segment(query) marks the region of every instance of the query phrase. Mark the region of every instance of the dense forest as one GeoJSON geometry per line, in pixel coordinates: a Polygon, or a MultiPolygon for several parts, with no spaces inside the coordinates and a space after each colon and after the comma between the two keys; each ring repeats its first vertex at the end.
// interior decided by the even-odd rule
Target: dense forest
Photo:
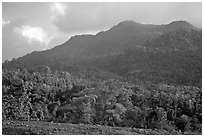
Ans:
{"type": "Polygon", "coordinates": [[[137,80],[145,82],[150,81],[153,83],[164,83],[176,85],[185,85],[201,87],[202,85],[202,58],[197,51],[175,51],[173,52],[156,50],[152,49],[145,48],[145,49],[132,48],[127,50],[122,54],[94,59],[84,62],[83,66],[93,66],[98,69],[113,73],[131,80],[128,81],[130,82],[137,80]]]}
{"type": "MultiPolygon", "coordinates": [[[[54,126],[59,123],[72,128],[71,124],[79,125],[82,124],[92,126],[111,127],[130,130],[142,129],[146,131],[152,130],[165,131],[165,134],[202,134],[202,30],[185,21],[175,21],[171,23],[162,25],[143,24],[132,21],[123,21],[106,31],[102,31],[94,35],[77,35],[72,37],[64,43],[48,50],[40,51],[35,51],[26,55],[10,61],[5,61],[2,65],[2,116],[4,125],[9,121],[16,121],[13,123],[18,123],[19,121],[39,123],[45,122],[54,126]]],[[[4,130],[9,130],[4,126],[4,130]]]]}
{"type": "Polygon", "coordinates": [[[60,123],[64,123],[97,125],[138,128],[149,129],[162,129],[171,132],[178,131],[182,133],[186,131],[195,132],[202,132],[202,89],[194,86],[180,86],[161,83],[154,84],[150,82],[149,83],[141,84],[129,83],[121,79],[112,77],[104,79],[101,73],[91,72],[96,74],[95,75],[91,74],[91,78],[87,78],[86,76],[79,76],[73,75],[67,72],[53,71],[48,67],[46,67],[44,72],[34,72],[24,69],[2,69],[2,117],[3,121],[8,119],[12,120],[29,121],[43,121],[60,123]]]}

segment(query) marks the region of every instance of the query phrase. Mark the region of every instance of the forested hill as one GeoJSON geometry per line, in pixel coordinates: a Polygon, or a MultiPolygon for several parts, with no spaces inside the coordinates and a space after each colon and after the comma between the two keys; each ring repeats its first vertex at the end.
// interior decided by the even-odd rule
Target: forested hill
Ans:
{"type": "Polygon", "coordinates": [[[46,65],[50,66],[51,64],[60,63],[70,64],[88,58],[94,58],[98,56],[106,56],[123,52],[128,48],[140,45],[148,41],[153,40],[166,33],[177,30],[182,29],[188,30],[188,29],[197,31],[198,29],[193,26],[187,22],[183,21],[176,21],[169,24],[163,25],[142,24],[131,21],[124,21],[114,26],[110,29],[106,31],[102,31],[95,35],[79,35],[71,37],[67,42],[52,49],[44,51],[36,51],[26,55],[8,63],[2,65],[11,67],[20,66],[27,66],[31,67],[39,65],[46,65]]]}
{"type": "Polygon", "coordinates": [[[46,51],[33,52],[15,60],[3,64],[3,68],[25,68],[39,71],[42,67],[49,66],[53,70],[63,70],[68,71],[72,70],[73,73],[78,74],[79,72],[90,71],[90,68],[95,71],[102,71],[107,73],[111,73],[117,77],[118,76],[126,77],[131,80],[136,80],[156,82],[163,82],[171,84],[201,86],[202,58],[202,31],[185,21],[175,21],[169,24],[164,25],[142,24],[131,21],[124,21],[114,26],[108,30],[100,32],[95,35],[82,35],[74,36],[65,43],[54,48],[46,51]]]}
{"type": "Polygon", "coordinates": [[[126,49],[123,53],[110,56],[89,59],[88,61],[84,61],[84,66],[93,66],[96,68],[106,71],[114,73],[127,78],[131,81],[150,81],[154,83],[164,82],[164,83],[180,85],[190,85],[197,86],[201,87],[202,79],[202,32],[200,31],[185,29],[181,29],[169,32],[162,35],[153,40],[145,41],[144,45],[140,45],[126,49]]]}
{"type": "Polygon", "coordinates": [[[14,130],[27,134],[39,134],[62,133],[67,134],[76,133],[76,129],[82,130],[84,134],[87,133],[116,133],[115,129],[122,129],[123,131],[117,133],[130,134],[137,134],[137,131],[146,131],[153,130],[147,134],[157,131],[156,134],[202,134],[202,36],[202,31],[196,28],[187,22],[183,21],[176,21],[169,24],[163,25],[142,24],[131,21],[124,21],[106,31],[93,35],[82,35],[73,37],[63,44],[49,50],[32,53],[12,61],[3,63],[2,74],[2,108],[3,130],[5,135],[9,132],[16,133],[14,130]],[[36,125],[20,126],[6,121],[30,121],[36,125]],[[41,124],[46,125],[53,125],[51,129],[42,127],[41,124]],[[95,125],[100,125],[100,128],[96,128],[95,125]],[[37,122],[37,130],[33,130],[36,126],[37,122]],[[52,122],[59,123],[57,126],[52,122]],[[115,128],[108,128],[107,126],[115,127],[115,128]],[[89,132],[84,132],[85,128],[89,132]],[[80,124],[86,124],[82,127],[80,124]]]}

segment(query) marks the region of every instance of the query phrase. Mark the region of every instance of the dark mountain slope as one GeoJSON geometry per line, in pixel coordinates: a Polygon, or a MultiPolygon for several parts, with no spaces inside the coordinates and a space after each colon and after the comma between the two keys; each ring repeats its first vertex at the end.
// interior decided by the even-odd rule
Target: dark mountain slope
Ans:
{"type": "MultiPolygon", "coordinates": [[[[155,52],[151,51],[144,52],[140,50],[136,49],[131,49],[133,50],[129,51],[121,56],[107,57],[102,59],[92,60],[91,64],[95,66],[96,68],[111,72],[116,74],[127,78],[131,81],[136,81],[140,80],[145,82],[149,81],[155,83],[165,83],[179,85],[188,85],[201,86],[202,78],[202,58],[195,52],[190,51],[186,52],[179,52],[181,51],[173,52],[165,52],[159,51],[155,52]]],[[[89,67],[89,64],[84,65],[89,67]]]]}
{"type": "Polygon", "coordinates": [[[83,35],[75,36],[71,38],[65,43],[54,48],[49,50],[36,52],[32,52],[32,53],[5,64],[2,65],[7,66],[13,67],[18,66],[26,66],[30,67],[42,65],[50,65],[58,63],[72,64],[82,60],[85,58],[93,58],[97,56],[105,56],[113,54],[121,53],[128,48],[142,44],[148,40],[154,39],[161,35],[173,30],[181,28],[192,29],[196,29],[192,25],[186,22],[173,22],[169,24],[165,25],[160,25],[142,24],[131,21],[124,21],[113,27],[107,31],[101,32],[95,35],[83,35]]]}
{"type": "Polygon", "coordinates": [[[181,29],[173,31],[164,34],[156,38],[156,39],[145,42],[143,46],[138,46],[127,49],[123,54],[92,59],[84,62],[84,66],[95,66],[95,68],[102,69],[130,79],[131,81],[138,80],[156,82],[154,83],[163,82],[172,84],[201,86],[202,72],[202,32],[200,31],[185,29],[181,29]]]}
{"type": "Polygon", "coordinates": [[[131,80],[138,80],[155,82],[156,83],[161,82],[186,85],[194,85],[199,86],[201,85],[202,63],[202,32],[190,24],[184,21],[176,21],[166,25],[162,25],[142,24],[131,21],[124,21],[113,27],[110,30],[93,35],[83,35],[75,36],[63,44],[49,50],[38,52],[34,52],[10,62],[3,64],[3,67],[23,67],[31,68],[33,70],[39,70],[38,67],[49,66],[55,70],[66,70],[71,71],[76,74],[83,73],[97,74],[107,72],[107,75],[112,74],[116,77],[120,76],[125,77],[131,80]]]}
{"type": "Polygon", "coordinates": [[[187,50],[201,50],[202,48],[202,33],[201,31],[197,31],[192,29],[179,29],[177,30],[168,32],[153,40],[148,41],[143,45],[146,47],[159,49],[172,51],[187,50]]]}

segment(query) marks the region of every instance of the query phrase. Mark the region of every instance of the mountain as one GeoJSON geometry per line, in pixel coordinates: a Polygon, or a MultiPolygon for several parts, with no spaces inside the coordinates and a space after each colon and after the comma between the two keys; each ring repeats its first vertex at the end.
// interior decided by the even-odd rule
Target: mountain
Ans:
{"type": "Polygon", "coordinates": [[[196,27],[189,23],[185,21],[174,21],[166,26],[169,27],[167,28],[174,30],[182,28],[186,28],[191,29],[198,30],[200,29],[196,27]]]}
{"type": "MultiPolygon", "coordinates": [[[[26,66],[49,65],[58,62],[71,63],[71,64],[89,57],[101,56],[108,55],[115,53],[121,53],[126,49],[130,47],[143,44],[145,41],[154,39],[163,34],[170,31],[175,30],[179,28],[185,28],[196,29],[192,25],[186,22],[173,22],[169,24],[165,25],[142,24],[131,21],[124,21],[113,27],[107,31],[101,32],[95,35],[79,35],[71,37],[67,42],[52,49],[44,51],[36,51],[19,58],[14,61],[26,66]]],[[[14,64],[12,61],[8,64],[14,64]]]]}
{"type": "Polygon", "coordinates": [[[164,82],[169,84],[188,85],[201,86],[202,78],[202,32],[195,29],[183,28],[182,27],[163,34],[154,39],[148,40],[141,45],[138,45],[125,50],[123,54],[118,54],[116,55],[97,58],[84,62],[86,64],[83,66],[93,66],[96,68],[116,74],[126,78],[132,81],[150,81],[154,83],[164,82]]]}
{"type": "Polygon", "coordinates": [[[45,51],[36,51],[12,61],[3,64],[3,67],[13,68],[11,67],[31,68],[35,70],[40,67],[49,66],[53,69],[58,70],[67,70],[79,73],[83,69],[84,73],[92,68],[113,74],[129,78],[132,77],[140,80],[161,82],[164,81],[172,83],[187,84],[193,84],[195,85],[201,82],[202,63],[202,31],[185,21],[175,21],[169,24],[158,25],[148,24],[143,24],[132,21],[123,21],[109,29],[110,30],[100,32],[95,35],[79,35],[71,37],[68,41],[61,45],[45,51]]]}
{"type": "Polygon", "coordinates": [[[128,50],[123,54],[113,56],[109,56],[101,58],[91,60],[85,62],[84,66],[92,66],[101,70],[110,72],[123,77],[129,79],[128,82],[139,81],[157,83],[163,83],[179,85],[186,85],[201,86],[202,80],[202,57],[197,52],[193,51],[179,51],[169,52],[158,50],[146,50],[140,49],[139,51],[136,47],[128,50]]]}

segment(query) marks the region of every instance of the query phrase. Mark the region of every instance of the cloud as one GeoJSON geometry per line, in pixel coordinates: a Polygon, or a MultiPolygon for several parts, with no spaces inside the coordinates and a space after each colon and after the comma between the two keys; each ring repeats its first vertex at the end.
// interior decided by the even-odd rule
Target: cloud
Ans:
{"type": "Polygon", "coordinates": [[[51,14],[52,14],[51,17],[52,20],[55,20],[57,16],[65,15],[67,7],[66,6],[66,5],[61,3],[55,2],[56,3],[52,3],[50,4],[51,14]]]}
{"type": "Polygon", "coordinates": [[[10,21],[5,21],[3,18],[2,21],[2,26],[4,26],[10,23],[10,21]]]}
{"type": "Polygon", "coordinates": [[[27,44],[28,43],[24,41],[23,38],[17,35],[13,32],[13,29],[16,27],[18,27],[24,24],[24,20],[20,19],[16,19],[16,20],[9,21],[11,22],[3,27],[2,28],[2,59],[3,61],[7,59],[10,60],[14,57],[18,57],[23,54],[26,54],[21,51],[24,50],[25,50],[26,53],[26,49],[23,49],[25,44],[26,46],[27,44]]]}
{"type": "Polygon", "coordinates": [[[32,41],[36,41],[43,45],[47,46],[50,40],[50,38],[49,38],[47,33],[40,27],[34,27],[27,25],[23,25],[23,26],[19,28],[19,27],[14,28],[14,32],[16,32],[20,34],[24,37],[28,39],[29,43],[34,42],[32,41]]]}
{"type": "Polygon", "coordinates": [[[122,21],[127,20],[133,20],[140,23],[166,24],[171,22],[175,20],[186,20],[194,25],[201,26],[201,19],[202,7],[201,3],[158,3],[160,2],[154,3],[140,3],[136,2],[128,3],[90,3],[61,3],[66,7],[67,7],[64,14],[59,16],[55,16],[53,23],[55,24],[59,31],[69,33],[73,33],[84,32],[84,33],[92,31],[100,31],[111,27],[117,24],[122,21]]]}
{"type": "Polygon", "coordinates": [[[141,23],[166,24],[176,20],[185,20],[198,27],[202,27],[202,2],[184,2],[180,3],[178,2],[172,3],[170,2],[166,3],[156,2],[152,3],[148,2],[143,3],[141,2],[104,2],[100,3],[90,2],[83,3],[79,2],[55,3],[43,3],[39,2],[31,3],[2,2],[2,49],[3,59],[10,59],[13,57],[18,57],[26,54],[30,52],[51,48],[64,42],[67,41],[70,36],[75,34],[96,33],[102,30],[106,30],[124,20],[132,20],[141,23]]]}
{"type": "Polygon", "coordinates": [[[21,19],[17,19],[15,20],[11,20],[10,23],[3,27],[2,28],[2,60],[5,61],[6,59],[10,60],[14,57],[17,58],[22,56],[33,51],[39,51],[45,49],[48,45],[50,36],[49,38],[47,35],[47,34],[42,28],[38,27],[34,27],[27,25],[25,25],[25,20],[21,19]]]}
{"type": "Polygon", "coordinates": [[[64,43],[64,42],[68,40],[68,36],[63,34],[59,34],[56,36],[52,37],[52,38],[49,43],[47,49],[50,49],[58,45],[60,45],[64,43]]]}
{"type": "Polygon", "coordinates": [[[53,21],[53,23],[57,26],[60,31],[65,32],[71,33],[89,31],[93,31],[97,29],[101,29],[101,25],[103,26],[101,22],[100,24],[100,19],[98,15],[101,10],[101,6],[103,6],[103,4],[87,3],[62,3],[67,6],[66,11],[65,9],[66,14],[59,16],[55,16],[55,18],[53,21]]]}

